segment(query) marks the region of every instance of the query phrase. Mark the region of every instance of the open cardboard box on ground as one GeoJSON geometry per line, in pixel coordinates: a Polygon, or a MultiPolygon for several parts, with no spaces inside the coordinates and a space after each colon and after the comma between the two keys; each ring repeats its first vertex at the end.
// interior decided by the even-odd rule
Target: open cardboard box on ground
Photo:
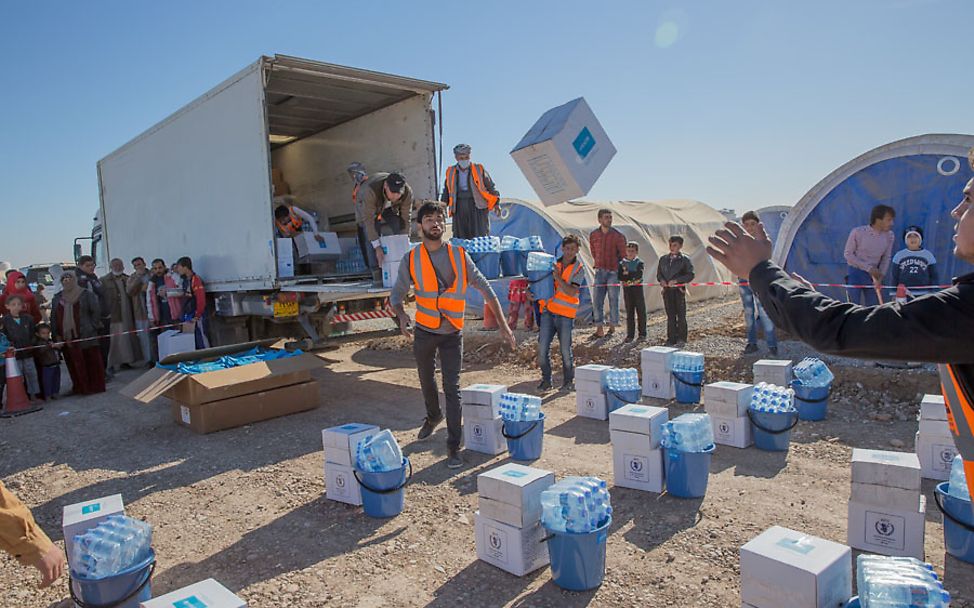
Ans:
{"type": "MultiPolygon", "coordinates": [[[[173,400],[173,412],[175,421],[202,434],[315,408],[318,404],[318,384],[311,376],[312,370],[322,368],[325,363],[319,357],[306,353],[293,357],[249,364],[234,368],[196,374],[183,374],[158,367],[151,369],[121,390],[122,394],[147,404],[162,395],[173,400]]],[[[168,364],[183,360],[212,360],[225,355],[246,351],[256,346],[270,346],[268,340],[207,349],[165,359],[163,363],[168,364]]]]}

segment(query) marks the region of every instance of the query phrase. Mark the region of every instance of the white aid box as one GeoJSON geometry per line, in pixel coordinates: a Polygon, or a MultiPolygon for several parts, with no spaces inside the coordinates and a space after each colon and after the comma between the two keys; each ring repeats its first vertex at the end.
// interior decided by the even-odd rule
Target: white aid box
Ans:
{"type": "Polygon", "coordinates": [[[753,384],[756,385],[761,382],[789,388],[792,378],[792,360],[761,359],[753,364],[753,384]]]}
{"type": "Polygon", "coordinates": [[[650,447],[654,449],[658,448],[661,435],[661,427],[668,419],[668,410],[664,408],[639,404],[628,404],[609,413],[609,423],[610,433],[617,431],[640,434],[648,436],[650,447]]]}
{"type": "Polygon", "coordinates": [[[575,375],[576,387],[578,382],[597,382],[603,387],[609,370],[614,369],[610,366],[597,364],[589,364],[575,368],[575,375]]]}
{"type": "Polygon", "coordinates": [[[378,433],[380,429],[375,425],[360,423],[348,423],[348,424],[322,429],[322,438],[325,455],[325,461],[351,467],[358,442],[372,435],[378,433]]]}
{"type": "Polygon", "coordinates": [[[915,437],[915,447],[921,468],[921,474],[922,478],[944,481],[949,479],[950,469],[954,458],[958,453],[952,435],[924,435],[917,433],[915,437]]]}
{"type": "Polygon", "coordinates": [[[853,449],[852,460],[852,483],[859,483],[889,486],[911,490],[919,490],[921,486],[921,473],[919,461],[915,453],[862,449],[853,449]]]}
{"type": "Polygon", "coordinates": [[[380,236],[380,245],[383,251],[384,259],[391,262],[396,261],[400,261],[411,248],[408,235],[393,235],[389,236],[380,236]]]}
{"type": "Polygon", "coordinates": [[[714,436],[714,440],[716,444],[724,445],[741,449],[749,447],[753,443],[752,428],[750,420],[747,416],[733,417],[716,416],[707,412],[710,416],[714,436]]]}
{"type": "Polygon", "coordinates": [[[662,369],[647,369],[644,367],[642,371],[642,392],[643,396],[659,399],[671,399],[675,398],[675,382],[671,371],[662,369]]]}
{"type": "Polygon", "coordinates": [[[852,548],[888,556],[911,557],[924,560],[924,552],[926,497],[920,494],[918,504],[907,510],[899,510],[879,505],[867,504],[850,501],[848,505],[848,541],[852,548]]]}
{"type": "Polygon", "coordinates": [[[549,206],[585,196],[616,153],[615,148],[584,98],[579,97],[544,113],[512,150],[511,156],[543,203],[549,206]]]}
{"type": "Polygon", "coordinates": [[[83,534],[90,529],[95,527],[110,516],[116,514],[125,514],[121,493],[63,507],[62,528],[66,554],[70,557],[72,553],[73,540],[75,536],[83,534]]]}
{"type": "Polygon", "coordinates": [[[740,551],[741,599],[744,604],[760,608],[835,608],[843,606],[852,595],[852,552],[848,546],[777,526],[773,526],[744,545],[740,551]]]}
{"type": "Polygon", "coordinates": [[[486,518],[518,528],[527,527],[540,521],[541,515],[540,500],[531,509],[523,509],[519,506],[480,496],[478,500],[479,512],[486,518]]]}
{"type": "Polygon", "coordinates": [[[247,603],[227,589],[213,578],[202,581],[141,603],[139,608],[246,608],[247,603]]]}
{"type": "Polygon", "coordinates": [[[745,416],[748,408],[753,390],[753,385],[726,381],[707,384],[704,388],[704,404],[706,412],[712,416],[735,418],[745,416]]]}
{"type": "Polygon", "coordinates": [[[475,384],[461,389],[461,402],[465,405],[482,405],[493,406],[498,409],[502,396],[507,392],[508,387],[504,385],[480,384],[475,384]]]}
{"type": "Polygon", "coordinates": [[[604,394],[605,390],[603,384],[599,380],[589,381],[575,379],[575,391],[590,394],[604,394]]]}
{"type": "Polygon", "coordinates": [[[643,368],[655,368],[670,371],[671,369],[672,354],[680,350],[673,347],[655,346],[642,349],[640,354],[641,362],[643,368]]]}
{"type": "Polygon", "coordinates": [[[648,435],[619,431],[610,431],[613,453],[613,469],[614,473],[613,482],[616,486],[658,493],[663,492],[664,484],[663,451],[658,448],[652,448],[648,435]]]}
{"type": "Polygon", "coordinates": [[[600,393],[580,392],[576,392],[576,413],[579,416],[601,420],[607,420],[607,402],[606,395],[600,393]]]}
{"type": "Polygon", "coordinates": [[[157,348],[160,361],[171,355],[195,351],[196,347],[195,332],[183,332],[173,329],[161,332],[157,337],[157,348]]]}
{"type": "Polygon", "coordinates": [[[317,233],[321,240],[316,239],[316,234],[311,232],[300,232],[293,238],[299,261],[326,261],[339,259],[341,255],[341,246],[337,234],[333,232],[321,232],[317,233]]]}
{"type": "Polygon", "coordinates": [[[464,419],[463,428],[464,445],[466,449],[491,455],[496,455],[507,451],[507,443],[502,433],[503,421],[500,417],[490,419],[464,419]]]}
{"type": "Polygon", "coordinates": [[[868,505],[875,505],[896,510],[916,510],[919,502],[920,491],[879,485],[858,483],[853,482],[851,486],[850,501],[868,505]]]}
{"type": "Polygon", "coordinates": [[[461,405],[462,416],[464,421],[469,420],[490,420],[498,418],[500,416],[498,407],[487,405],[474,405],[465,403],[461,405]]]}
{"type": "Polygon", "coordinates": [[[478,511],[474,513],[475,521],[475,529],[477,558],[517,576],[522,576],[549,564],[549,555],[546,545],[543,541],[547,533],[539,521],[523,528],[513,526],[487,518],[478,511]]]}
{"type": "Polygon", "coordinates": [[[927,420],[938,420],[947,421],[947,414],[945,400],[942,395],[930,394],[925,394],[921,400],[919,418],[927,420]]]}
{"type": "Polygon", "coordinates": [[[555,483],[554,472],[515,463],[508,463],[481,474],[477,476],[477,490],[480,497],[485,498],[512,505],[525,512],[536,512],[540,518],[540,499],[541,493],[555,483]]]}
{"type": "Polygon", "coordinates": [[[289,238],[276,238],[278,273],[278,278],[288,278],[295,276],[294,259],[294,250],[293,239],[289,238]]]}
{"type": "Polygon", "coordinates": [[[949,423],[945,420],[937,420],[920,418],[918,421],[918,433],[922,435],[933,436],[950,436],[951,433],[949,423]]]}
{"type": "Polygon", "coordinates": [[[326,494],[327,499],[354,505],[362,505],[360,486],[354,476],[352,467],[329,462],[324,465],[325,472],[326,494]]]}
{"type": "Polygon", "coordinates": [[[395,284],[397,280],[399,272],[400,263],[398,260],[393,262],[383,262],[381,266],[383,287],[386,288],[392,288],[395,284]]]}

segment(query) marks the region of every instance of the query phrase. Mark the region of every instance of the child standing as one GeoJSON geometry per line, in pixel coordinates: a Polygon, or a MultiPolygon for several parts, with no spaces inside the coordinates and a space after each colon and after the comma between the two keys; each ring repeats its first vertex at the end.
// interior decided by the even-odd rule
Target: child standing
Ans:
{"type": "Polygon", "coordinates": [[[528,280],[525,278],[512,279],[509,288],[508,298],[509,304],[509,315],[508,324],[512,331],[516,328],[519,316],[522,308],[525,310],[525,316],[524,325],[525,329],[531,330],[534,325],[534,316],[533,305],[528,300],[528,280]]]}
{"type": "Polygon", "coordinates": [[[37,373],[33,358],[34,354],[32,349],[36,324],[30,315],[24,313],[24,298],[18,294],[11,294],[6,299],[7,314],[2,318],[2,329],[13,347],[17,350],[16,359],[21,372],[24,378],[29,399],[32,403],[40,393],[37,373]]]}
{"type": "Polygon", "coordinates": [[[664,305],[668,319],[666,346],[682,346],[688,341],[688,326],[686,316],[686,289],[685,284],[691,282],[695,276],[692,261],[681,250],[684,243],[683,237],[676,235],[669,238],[669,254],[660,258],[658,263],[657,280],[662,285],[664,305]]]}
{"type": "Polygon", "coordinates": [[[644,262],[638,258],[638,243],[630,240],[626,245],[626,257],[619,262],[618,275],[622,285],[627,317],[627,335],[623,343],[632,342],[635,338],[636,318],[638,315],[639,341],[647,338],[646,321],[646,308],[644,290],[642,283],[644,268],[644,262]]]}
{"type": "Polygon", "coordinates": [[[936,285],[938,281],[937,264],[934,254],[928,250],[922,248],[923,237],[921,229],[916,226],[910,226],[905,233],[904,240],[907,247],[897,252],[892,258],[893,280],[894,285],[904,284],[912,298],[919,296],[933,290],[914,289],[919,286],[936,285]]]}
{"type": "Polygon", "coordinates": [[[52,400],[57,399],[60,392],[60,370],[61,355],[60,351],[61,345],[55,343],[52,339],[52,327],[46,323],[39,323],[36,328],[34,343],[34,353],[35,365],[39,368],[41,383],[42,395],[45,400],[52,400]]]}

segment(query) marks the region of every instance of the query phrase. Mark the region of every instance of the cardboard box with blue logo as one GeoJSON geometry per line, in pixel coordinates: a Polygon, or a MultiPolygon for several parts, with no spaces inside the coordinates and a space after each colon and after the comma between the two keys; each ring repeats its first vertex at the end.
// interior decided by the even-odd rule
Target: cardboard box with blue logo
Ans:
{"type": "Polygon", "coordinates": [[[854,548],[884,555],[924,559],[926,501],[921,492],[921,468],[917,454],[854,448],[852,458],[852,484],[848,512],[848,544],[854,548]]]}
{"type": "Polygon", "coordinates": [[[62,523],[62,529],[66,554],[70,557],[73,553],[72,549],[75,536],[82,535],[89,530],[95,527],[110,516],[116,514],[124,515],[125,511],[121,493],[108,496],[66,506],[63,508],[62,523]]]}
{"type": "Polygon", "coordinates": [[[139,608],[247,608],[247,603],[213,579],[205,580],[141,603],[139,608]]]}
{"type": "Polygon", "coordinates": [[[464,445],[466,449],[491,455],[501,454],[507,450],[507,443],[502,433],[503,423],[499,410],[501,396],[507,392],[507,386],[500,385],[476,384],[462,389],[461,393],[464,445]]]}
{"type": "Polygon", "coordinates": [[[361,491],[353,472],[356,450],[358,443],[381,430],[376,425],[357,423],[349,423],[325,429],[322,433],[326,495],[327,499],[354,505],[362,505],[361,491]]]}
{"type": "Polygon", "coordinates": [[[704,388],[704,405],[706,413],[710,416],[713,429],[715,443],[738,448],[746,448],[753,443],[751,423],[747,415],[747,411],[753,391],[753,385],[726,381],[707,384],[704,388]]]}
{"type": "Polygon", "coordinates": [[[576,412],[578,416],[601,420],[606,420],[608,416],[608,405],[605,390],[606,376],[612,366],[597,364],[589,364],[575,368],[576,412]]]}
{"type": "Polygon", "coordinates": [[[679,350],[671,347],[657,347],[644,348],[641,352],[642,392],[643,396],[660,399],[675,399],[675,388],[672,373],[672,355],[679,350]]]}
{"type": "Polygon", "coordinates": [[[663,452],[660,445],[662,426],[668,419],[668,409],[640,404],[629,404],[609,413],[610,438],[613,450],[614,486],[660,493],[664,490],[664,481],[663,452]]]}

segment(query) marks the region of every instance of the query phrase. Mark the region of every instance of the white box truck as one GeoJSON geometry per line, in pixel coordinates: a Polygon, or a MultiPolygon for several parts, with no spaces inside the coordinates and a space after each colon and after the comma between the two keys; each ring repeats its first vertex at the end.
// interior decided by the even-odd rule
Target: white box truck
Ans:
{"type": "Polygon", "coordinates": [[[436,116],[432,102],[448,85],[286,56],[262,57],[118,149],[97,163],[101,203],[90,235],[75,240],[75,257],[82,255],[81,240],[88,240],[100,275],[111,258],[162,258],[170,265],[181,256],[191,256],[195,271],[204,279],[211,303],[213,341],[218,344],[276,336],[304,336],[316,341],[356,313],[380,311],[390,291],[373,286],[369,272],[338,273],[334,262],[317,264],[294,276],[279,275],[273,211],[275,200],[272,174],[283,175],[298,206],[317,215],[320,227],[337,233],[349,247],[356,232],[347,164],[362,161],[370,172],[398,171],[404,174],[417,200],[437,197],[436,116]]]}

